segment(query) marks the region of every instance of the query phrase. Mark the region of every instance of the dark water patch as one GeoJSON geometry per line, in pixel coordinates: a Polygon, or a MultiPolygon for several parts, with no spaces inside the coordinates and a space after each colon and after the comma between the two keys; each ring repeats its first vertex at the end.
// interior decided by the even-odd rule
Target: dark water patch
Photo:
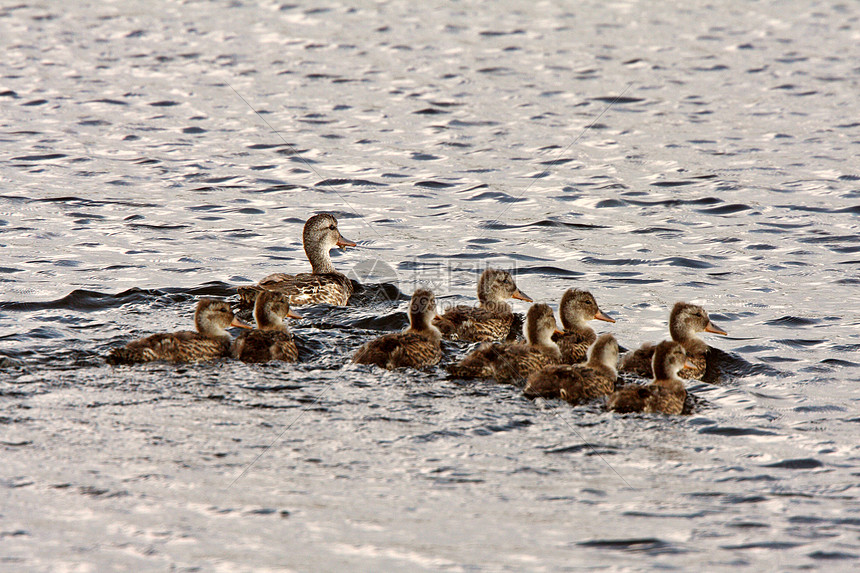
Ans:
{"type": "Polygon", "coordinates": [[[704,197],[696,199],[669,199],[652,201],[644,200],[638,200],[630,199],[629,197],[635,195],[632,193],[628,193],[625,201],[633,205],[642,206],[665,206],[667,207],[685,205],[710,205],[723,203],[723,200],[713,197],[704,197]]]}
{"type": "Polygon", "coordinates": [[[802,459],[788,459],[770,464],[766,464],[761,467],[763,467],[796,470],[801,470],[814,469],[824,467],[824,463],[812,458],[806,458],[802,459]]]}
{"type": "Polygon", "coordinates": [[[513,203],[527,201],[527,198],[520,196],[514,197],[505,193],[496,191],[488,191],[463,199],[466,201],[478,201],[491,200],[503,203],[513,203]]]}
{"type": "Polygon", "coordinates": [[[814,347],[826,343],[826,340],[818,339],[777,339],[772,342],[783,344],[793,348],[803,349],[814,347]]]}
{"type": "Polygon", "coordinates": [[[860,555],[851,553],[836,551],[816,551],[808,554],[808,557],[817,560],[824,560],[828,561],[837,560],[856,560],[860,555]]]}
{"type": "Polygon", "coordinates": [[[419,187],[433,189],[444,189],[454,187],[457,185],[454,183],[448,183],[432,180],[425,180],[414,183],[414,186],[419,187]]]}
{"type": "Polygon", "coordinates": [[[630,539],[599,539],[579,542],[575,545],[582,547],[610,550],[618,550],[627,552],[656,554],[665,553],[676,553],[682,551],[669,543],[657,538],[632,538],[630,539]]]}
{"type": "Polygon", "coordinates": [[[826,359],[821,361],[821,364],[825,364],[830,366],[849,367],[860,366],[860,363],[857,363],[839,359],[826,359]]]}
{"type": "Polygon", "coordinates": [[[698,433],[709,435],[736,436],[759,435],[779,435],[772,431],[755,428],[724,427],[718,426],[709,426],[698,429],[698,433]]]}
{"type": "Polygon", "coordinates": [[[631,97],[617,96],[601,96],[599,97],[591,98],[592,101],[597,101],[610,104],[619,105],[643,102],[646,99],[642,98],[631,97]]]}
{"type": "Polygon", "coordinates": [[[328,178],[330,179],[325,179],[314,184],[315,187],[331,187],[344,186],[369,187],[382,187],[388,184],[361,179],[337,178],[328,178]]]}
{"type": "Polygon", "coordinates": [[[544,450],[544,453],[550,455],[575,453],[576,454],[581,453],[588,456],[597,455],[613,455],[617,454],[618,447],[611,445],[584,443],[568,446],[548,448],[544,450]]]}
{"type": "Polygon", "coordinates": [[[497,220],[481,223],[478,227],[494,230],[499,230],[520,229],[534,227],[552,227],[576,229],[583,230],[602,229],[606,226],[574,223],[544,219],[532,223],[528,223],[520,225],[502,223],[497,220]]]}
{"type": "Polygon", "coordinates": [[[592,264],[614,266],[621,266],[640,265],[645,263],[645,261],[641,259],[630,259],[626,258],[622,259],[599,259],[588,256],[582,259],[582,262],[592,264]]]}
{"type": "Polygon", "coordinates": [[[152,102],[147,105],[155,107],[171,107],[175,106],[180,105],[180,102],[169,100],[159,100],[161,101],[152,102]]]}
{"type": "Polygon", "coordinates": [[[772,326],[780,326],[793,328],[803,326],[811,326],[816,324],[820,324],[821,320],[817,319],[806,318],[787,315],[779,318],[766,321],[763,323],[772,326]]]}
{"type": "Polygon", "coordinates": [[[595,205],[595,208],[609,208],[622,207],[627,206],[627,203],[624,201],[616,199],[606,199],[608,200],[603,200],[599,202],[595,205]]]}
{"type": "Polygon", "coordinates": [[[473,429],[472,432],[475,435],[479,435],[484,436],[496,433],[507,432],[530,426],[534,423],[528,419],[516,419],[504,424],[489,425],[473,429]]]}
{"type": "Polygon", "coordinates": [[[699,269],[711,268],[715,265],[706,262],[682,257],[670,257],[668,258],[655,261],[657,263],[665,263],[671,266],[676,266],[699,269]]]}
{"type": "Polygon", "coordinates": [[[58,153],[52,153],[54,154],[32,155],[20,156],[12,157],[11,160],[16,161],[29,161],[33,162],[38,161],[48,161],[56,159],[60,159],[68,156],[66,154],[58,153]]]}
{"type": "Polygon", "coordinates": [[[522,267],[517,269],[517,275],[535,275],[544,276],[548,275],[566,277],[579,277],[584,275],[584,273],[552,266],[536,266],[532,267],[522,267]]]}
{"type": "Polygon", "coordinates": [[[771,542],[761,542],[732,545],[725,545],[719,546],[723,549],[732,550],[762,549],[777,550],[790,549],[805,545],[805,543],[785,542],[769,541],[771,542]]]}
{"type": "Polygon", "coordinates": [[[34,99],[36,100],[31,100],[26,102],[20,105],[27,107],[32,107],[44,105],[50,102],[47,101],[49,100],[43,99],[34,99]]]}
{"type": "Polygon", "coordinates": [[[752,208],[742,204],[729,204],[727,205],[723,205],[707,209],[696,209],[697,212],[706,214],[727,215],[749,210],[752,208]]]}
{"type": "Polygon", "coordinates": [[[696,181],[684,180],[677,180],[673,181],[660,181],[651,183],[652,186],[661,187],[667,187],[667,188],[684,186],[691,185],[697,183],[696,181]]]}
{"type": "Polygon", "coordinates": [[[437,108],[433,107],[423,108],[423,109],[412,112],[413,114],[426,115],[433,115],[450,114],[450,111],[437,108]]]}

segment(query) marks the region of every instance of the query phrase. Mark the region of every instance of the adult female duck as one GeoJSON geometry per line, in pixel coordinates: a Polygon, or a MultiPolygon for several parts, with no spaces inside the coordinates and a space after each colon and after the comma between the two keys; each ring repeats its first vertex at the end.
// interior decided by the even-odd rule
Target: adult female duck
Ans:
{"type": "Polygon", "coordinates": [[[255,304],[257,294],[265,289],[280,292],[289,296],[292,306],[323,303],[345,306],[353,292],[353,285],[347,277],[335,269],[332,263],[329,252],[334,247],[346,248],[357,244],[344,238],[339,231],[336,218],[327,212],[310,217],[304,226],[303,235],[303,246],[312,268],[312,272],[293,275],[278,273],[267,276],[254,286],[238,288],[241,305],[247,308],[255,304]]]}
{"type": "Polygon", "coordinates": [[[519,290],[510,273],[506,271],[488,268],[481,274],[477,286],[477,292],[479,303],[478,307],[456,306],[434,320],[434,325],[438,327],[446,339],[479,342],[501,340],[508,337],[514,320],[512,310],[506,299],[513,298],[532,303],[532,299],[519,290]]]}
{"type": "Polygon", "coordinates": [[[227,302],[210,299],[200,299],[194,317],[197,332],[187,331],[155,334],[132,342],[121,348],[114,348],[105,359],[110,364],[129,364],[162,360],[173,362],[197,362],[211,360],[230,355],[232,338],[226,330],[229,326],[251,327],[238,319],[227,302]]]}

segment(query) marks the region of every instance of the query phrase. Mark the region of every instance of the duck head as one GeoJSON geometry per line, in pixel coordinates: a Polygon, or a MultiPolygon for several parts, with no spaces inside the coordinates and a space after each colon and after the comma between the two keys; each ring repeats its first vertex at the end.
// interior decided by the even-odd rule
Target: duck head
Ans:
{"type": "Polygon", "coordinates": [[[500,302],[510,298],[514,298],[528,302],[532,302],[532,299],[519,290],[512,276],[509,272],[502,270],[488,268],[480,276],[477,287],[477,293],[480,304],[500,302]]]}
{"type": "Polygon", "coordinates": [[[563,327],[566,330],[573,330],[583,328],[589,320],[595,319],[614,323],[616,321],[605,314],[600,310],[594,297],[590,292],[583,290],[571,288],[567,290],[562,297],[559,310],[563,327]]]}
{"type": "Polygon", "coordinates": [[[664,341],[658,344],[655,348],[652,360],[652,367],[654,380],[672,380],[677,378],[677,373],[686,366],[686,352],[683,346],[679,343],[675,341],[664,341]]]}
{"type": "Polygon", "coordinates": [[[532,345],[557,347],[556,343],[552,340],[552,335],[558,331],[554,314],[549,305],[543,303],[539,303],[531,306],[526,316],[525,332],[524,332],[527,342],[532,345]]]}
{"type": "Polygon", "coordinates": [[[322,213],[313,216],[306,221],[303,231],[303,243],[306,254],[312,266],[314,273],[331,273],[335,271],[330,258],[329,251],[335,247],[357,246],[354,242],[347,240],[341,235],[336,218],[332,214],[322,213]]]}
{"type": "Polygon", "coordinates": [[[441,337],[441,333],[436,327],[432,325],[432,320],[437,316],[435,295],[429,289],[417,289],[413,294],[410,303],[409,312],[410,330],[419,331],[430,331],[441,337]]]}
{"type": "Polygon", "coordinates": [[[617,341],[613,335],[608,333],[600,335],[588,351],[588,363],[595,361],[606,366],[614,372],[617,368],[619,353],[619,349],[617,341]]]}
{"type": "Polygon", "coordinates": [[[284,319],[289,318],[298,319],[303,317],[291,311],[289,301],[289,296],[283,293],[265,290],[259,293],[255,302],[254,315],[258,330],[287,330],[287,326],[284,319]]]}
{"type": "Polygon", "coordinates": [[[683,302],[677,302],[670,313],[669,326],[672,339],[681,343],[697,338],[696,334],[699,332],[708,332],[723,335],[727,335],[727,333],[713,324],[710,320],[707,312],[700,306],[683,302]]]}
{"type": "Polygon", "coordinates": [[[201,334],[212,337],[221,337],[230,336],[225,330],[232,326],[244,328],[252,328],[235,316],[233,311],[227,302],[208,298],[199,300],[194,317],[196,330],[201,334]]]}

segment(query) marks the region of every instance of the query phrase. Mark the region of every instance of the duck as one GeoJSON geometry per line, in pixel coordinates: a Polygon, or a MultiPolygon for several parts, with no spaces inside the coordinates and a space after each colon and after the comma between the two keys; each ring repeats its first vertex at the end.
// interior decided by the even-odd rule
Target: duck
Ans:
{"type": "Polygon", "coordinates": [[[277,291],[289,295],[291,306],[325,303],[338,306],[345,306],[353,292],[353,285],[349,278],[335,269],[332,263],[329,252],[334,247],[346,248],[356,246],[355,242],[345,239],[339,231],[337,219],[329,213],[320,213],[309,218],[304,225],[303,234],[303,244],[306,255],[312,267],[312,272],[293,275],[278,273],[267,276],[256,285],[247,287],[239,287],[240,306],[247,308],[254,306],[258,292],[265,290],[277,291]]]}
{"type": "Polygon", "coordinates": [[[530,302],[534,301],[518,288],[511,274],[503,270],[488,268],[480,275],[477,286],[478,307],[459,305],[452,308],[433,321],[445,339],[475,342],[495,341],[504,339],[509,336],[514,319],[511,307],[505,300],[511,298],[530,302]]]}
{"type": "MultiPolygon", "coordinates": [[[[709,349],[708,344],[698,337],[697,332],[707,332],[727,336],[725,331],[713,324],[710,320],[707,312],[701,306],[684,302],[677,302],[670,313],[669,322],[670,337],[683,346],[687,354],[687,358],[693,367],[680,371],[680,377],[687,379],[701,379],[705,374],[707,367],[707,356],[709,349]]],[[[651,365],[654,346],[650,343],[645,343],[638,349],[625,355],[622,361],[620,371],[633,373],[649,379],[652,375],[651,365]]]]}
{"type": "Polygon", "coordinates": [[[687,364],[687,354],[682,344],[675,341],[662,341],[654,348],[652,360],[653,382],[646,386],[632,384],[615,391],[607,400],[607,408],[621,413],[639,412],[644,413],[659,413],[674,415],[682,413],[687,394],[683,381],[678,375],[679,371],[693,365],[687,364]]]}
{"type": "Polygon", "coordinates": [[[155,361],[182,362],[202,362],[230,356],[232,338],[226,329],[232,326],[246,328],[251,327],[236,317],[228,302],[205,298],[198,302],[194,316],[196,331],[184,331],[156,334],[131,342],[124,347],[112,349],[106,359],[109,364],[129,364],[155,361]]]}
{"type": "Polygon", "coordinates": [[[289,296],[283,293],[275,291],[263,291],[258,294],[254,309],[254,317],[258,328],[242,334],[233,342],[232,353],[233,358],[250,363],[261,363],[276,360],[288,362],[294,362],[298,360],[298,351],[284,318],[301,319],[301,316],[291,311],[289,303],[289,296]]]}
{"type": "Polygon", "coordinates": [[[449,372],[452,376],[465,379],[478,378],[494,378],[497,382],[515,384],[527,378],[531,373],[551,364],[561,363],[561,353],[558,346],[552,339],[553,333],[559,333],[553,311],[547,304],[538,303],[531,306],[527,312],[524,333],[527,342],[483,343],[458,363],[449,368],[449,372]]]}
{"type": "Polygon", "coordinates": [[[560,303],[559,310],[564,334],[553,336],[561,351],[563,364],[576,364],[586,361],[589,348],[593,345],[597,337],[596,333],[587,323],[592,319],[615,323],[613,319],[601,311],[593,295],[585,290],[571,288],[564,292],[560,303]]]}
{"type": "Polygon", "coordinates": [[[402,332],[387,334],[366,343],[359,348],[353,357],[353,362],[360,364],[373,364],[389,370],[400,367],[423,368],[437,364],[441,358],[441,343],[442,335],[438,328],[431,321],[436,315],[436,303],[435,296],[430,290],[421,288],[414,291],[409,305],[409,327],[402,332]]]}
{"type": "Polygon", "coordinates": [[[619,351],[618,343],[612,334],[606,333],[598,337],[588,352],[588,361],[583,365],[560,364],[547,366],[529,376],[523,393],[528,397],[560,398],[572,404],[577,404],[587,400],[611,394],[615,389],[619,351]]]}

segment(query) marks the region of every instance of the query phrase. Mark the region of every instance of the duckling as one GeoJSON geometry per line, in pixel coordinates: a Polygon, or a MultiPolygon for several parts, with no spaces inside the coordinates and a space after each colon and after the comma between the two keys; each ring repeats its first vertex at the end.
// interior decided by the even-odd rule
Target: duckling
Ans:
{"type": "Polygon", "coordinates": [[[301,317],[290,310],[288,295],[274,291],[263,291],[258,294],[254,309],[254,313],[257,329],[242,334],[233,342],[232,356],[244,362],[260,363],[275,360],[294,362],[298,360],[298,351],[286,324],[284,318],[300,319],[301,317]]]}
{"type": "Polygon", "coordinates": [[[200,300],[196,308],[194,318],[197,332],[187,331],[155,334],[132,342],[121,348],[114,348],[105,359],[110,364],[128,364],[161,360],[173,362],[197,362],[211,360],[230,355],[231,335],[225,330],[231,326],[251,328],[236,317],[227,302],[207,298],[200,300]]]}
{"type": "MultiPolygon", "coordinates": [[[[701,379],[707,369],[707,356],[709,347],[702,339],[697,336],[698,332],[708,332],[723,335],[728,335],[725,331],[715,326],[710,320],[706,311],[700,306],[683,302],[677,302],[670,313],[669,324],[671,338],[682,345],[687,353],[687,359],[694,367],[680,371],[679,377],[687,379],[701,379]]],[[[620,371],[633,373],[647,378],[652,376],[651,360],[655,347],[649,343],[645,343],[638,349],[624,356],[620,371]]]]}
{"type": "Polygon", "coordinates": [[[688,366],[686,352],[680,343],[673,341],[663,341],[654,348],[652,361],[653,381],[649,386],[629,385],[614,392],[607,401],[607,408],[622,413],[636,412],[651,413],[678,414],[682,412],[687,393],[683,381],[677,376],[680,370],[688,366]]]}
{"type": "Polygon", "coordinates": [[[361,346],[353,357],[353,362],[363,364],[373,364],[388,369],[403,367],[421,368],[438,363],[441,358],[441,332],[431,323],[436,314],[436,303],[434,294],[428,289],[417,289],[412,295],[409,311],[410,326],[403,332],[386,334],[361,346]]]}
{"type": "Polygon", "coordinates": [[[532,303],[532,299],[519,290],[510,272],[489,268],[481,274],[477,285],[478,307],[471,307],[462,305],[452,308],[433,321],[446,339],[477,342],[501,340],[509,335],[514,319],[511,307],[504,299],[513,298],[532,303]]]}
{"type": "Polygon", "coordinates": [[[597,338],[596,332],[586,323],[593,319],[615,323],[614,319],[605,314],[600,310],[594,297],[590,292],[578,289],[568,289],[563,295],[559,307],[559,311],[564,331],[562,335],[553,336],[562,353],[562,362],[566,364],[575,364],[586,361],[588,351],[597,338]]]}
{"type": "Polygon", "coordinates": [[[552,309],[547,304],[539,303],[532,306],[526,315],[525,343],[484,343],[448,370],[453,376],[461,378],[494,378],[501,383],[516,383],[535,371],[547,365],[561,363],[561,354],[557,344],[552,339],[553,332],[559,332],[552,309]]]}
{"type": "Polygon", "coordinates": [[[524,391],[527,397],[561,398],[573,404],[611,394],[615,389],[615,383],[617,376],[616,368],[618,363],[619,350],[617,342],[612,334],[606,333],[601,335],[589,349],[588,362],[583,365],[564,364],[547,366],[529,376],[524,391]]]}
{"type": "Polygon", "coordinates": [[[312,272],[293,275],[281,273],[272,274],[262,279],[256,286],[238,288],[241,305],[246,308],[254,305],[258,293],[263,290],[271,290],[288,294],[292,305],[302,305],[324,303],[345,306],[353,292],[352,282],[343,274],[335,270],[328,252],[336,246],[342,248],[357,246],[354,242],[347,240],[339,233],[337,219],[327,212],[310,217],[304,225],[303,236],[304,249],[312,268],[312,272]]]}

